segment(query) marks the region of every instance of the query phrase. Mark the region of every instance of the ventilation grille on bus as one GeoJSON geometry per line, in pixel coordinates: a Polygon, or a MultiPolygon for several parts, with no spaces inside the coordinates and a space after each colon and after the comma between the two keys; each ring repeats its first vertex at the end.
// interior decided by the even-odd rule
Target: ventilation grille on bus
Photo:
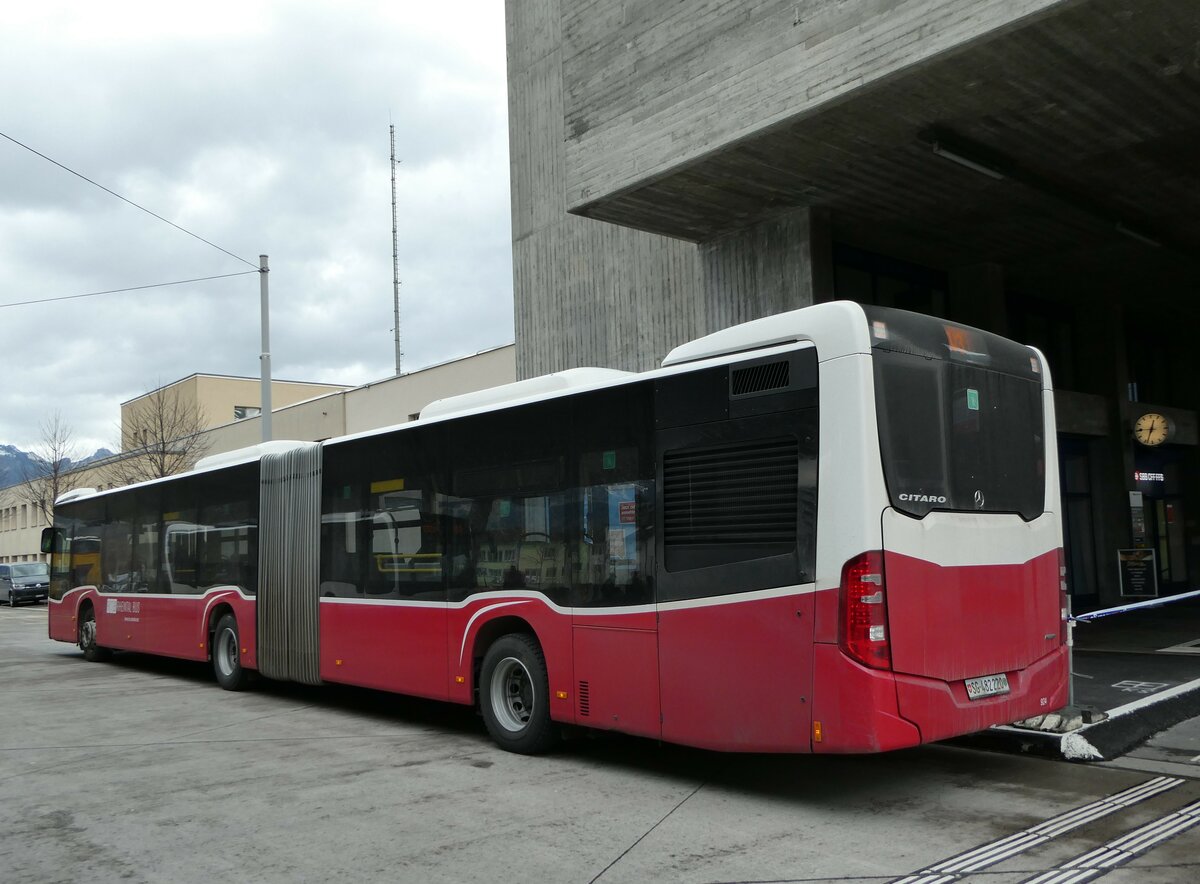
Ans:
{"type": "Polygon", "coordinates": [[[578,713],[580,717],[586,717],[590,716],[590,684],[587,680],[578,682],[578,713]]]}
{"type": "Polygon", "coordinates": [[[731,396],[740,396],[754,394],[787,388],[790,384],[790,362],[786,359],[732,370],[730,377],[731,396]]]}
{"type": "Polygon", "coordinates": [[[667,549],[688,545],[724,546],[794,544],[797,534],[798,478],[798,448],[795,438],[780,438],[722,446],[680,450],[664,453],[664,543],[667,549]]]}

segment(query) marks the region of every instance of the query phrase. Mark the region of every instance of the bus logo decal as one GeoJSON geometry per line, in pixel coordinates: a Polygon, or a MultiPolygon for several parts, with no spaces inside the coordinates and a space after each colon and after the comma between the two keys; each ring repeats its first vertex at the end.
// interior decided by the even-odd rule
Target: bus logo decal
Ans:
{"type": "Polygon", "coordinates": [[[901,501],[922,503],[947,504],[947,496],[902,493],[897,496],[901,501]]]}

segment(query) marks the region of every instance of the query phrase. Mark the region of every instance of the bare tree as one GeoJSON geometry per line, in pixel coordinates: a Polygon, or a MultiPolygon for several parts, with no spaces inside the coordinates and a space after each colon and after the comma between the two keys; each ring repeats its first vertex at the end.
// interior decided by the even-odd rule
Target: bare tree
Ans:
{"type": "Polygon", "coordinates": [[[189,470],[207,451],[209,443],[204,434],[208,426],[204,411],[194,399],[183,397],[178,387],[160,387],[147,394],[131,406],[123,418],[121,429],[122,455],[111,462],[106,468],[107,479],[114,485],[123,485],[172,475],[189,470]]]}
{"type": "Polygon", "coordinates": [[[31,510],[41,513],[43,523],[52,523],[54,501],[60,496],[80,486],[83,480],[83,472],[77,470],[74,461],[78,456],[73,429],[68,425],[60,412],[55,411],[42,422],[40,442],[31,453],[29,464],[23,468],[23,483],[15,490],[19,499],[30,506],[31,510]]]}

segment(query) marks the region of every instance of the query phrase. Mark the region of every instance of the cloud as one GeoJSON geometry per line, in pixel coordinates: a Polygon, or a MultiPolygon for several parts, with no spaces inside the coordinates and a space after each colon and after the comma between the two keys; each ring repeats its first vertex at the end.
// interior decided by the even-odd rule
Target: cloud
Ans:
{"type": "MultiPolygon", "coordinates": [[[[444,7],[410,3],[219,3],[177,8],[139,3],[26,5],[8,19],[0,79],[24,86],[9,91],[0,130],[251,263],[270,255],[272,362],[277,378],[362,384],[393,370],[391,209],[388,124],[396,125],[402,327],[406,370],[512,341],[512,289],[503,3],[481,0],[444,7]]],[[[0,370],[0,442],[32,448],[43,417],[58,408],[87,447],[113,443],[120,403],[155,385],[197,372],[258,375],[259,291],[257,273],[188,285],[0,310],[5,359],[0,370]]],[[[251,270],[247,265],[143,213],[8,141],[0,140],[0,304],[251,270]]]]}

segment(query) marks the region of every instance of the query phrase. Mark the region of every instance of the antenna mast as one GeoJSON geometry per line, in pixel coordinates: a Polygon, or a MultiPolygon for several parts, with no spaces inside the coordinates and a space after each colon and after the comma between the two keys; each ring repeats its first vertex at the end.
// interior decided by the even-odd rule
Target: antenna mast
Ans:
{"type": "Polygon", "coordinates": [[[395,149],[394,125],[390,125],[391,163],[392,230],[393,248],[393,275],[394,321],[395,371],[397,376],[402,375],[402,360],[403,354],[401,338],[400,317],[400,283],[398,273],[397,199],[396,192],[396,167],[397,163],[395,149]]]}

